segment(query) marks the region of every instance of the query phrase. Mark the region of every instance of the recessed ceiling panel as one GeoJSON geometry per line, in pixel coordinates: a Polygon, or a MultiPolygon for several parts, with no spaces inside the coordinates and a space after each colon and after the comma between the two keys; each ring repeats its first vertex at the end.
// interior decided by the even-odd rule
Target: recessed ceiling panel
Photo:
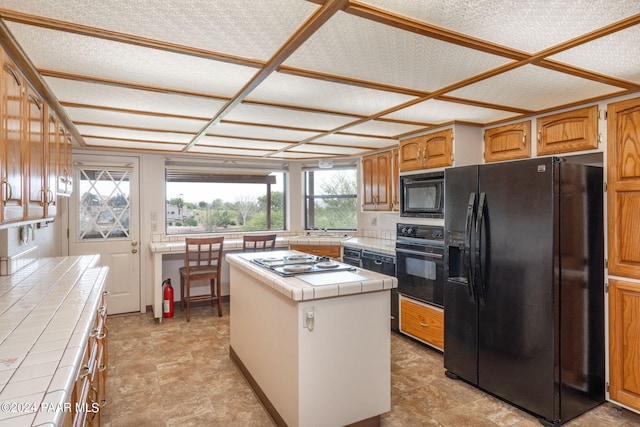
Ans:
{"type": "Polygon", "coordinates": [[[53,78],[45,78],[45,80],[60,101],[64,103],[75,103],[107,107],[186,116],[193,118],[209,120],[226,102],[218,100],[206,98],[146,91],[107,85],[90,83],[53,78]]]}
{"type": "Polygon", "coordinates": [[[329,21],[286,61],[285,65],[306,69],[310,69],[355,79],[372,81],[400,87],[424,91],[431,91],[507,63],[508,59],[477,51],[464,47],[429,38],[340,12],[329,21]]]}
{"type": "Polygon", "coordinates": [[[315,144],[310,143],[306,144],[302,144],[286,150],[292,152],[299,152],[317,154],[339,155],[344,156],[356,155],[366,151],[361,148],[347,147],[329,145],[315,144]]]}
{"type": "Polygon", "coordinates": [[[253,126],[222,122],[217,124],[209,129],[208,135],[218,135],[240,137],[255,139],[267,139],[284,141],[297,142],[317,135],[317,132],[309,132],[271,127],[267,126],[253,126]]]}
{"type": "Polygon", "coordinates": [[[98,138],[84,138],[87,146],[92,147],[110,148],[119,149],[146,150],[173,151],[180,151],[184,149],[184,145],[180,144],[163,143],[153,142],[129,141],[125,142],[118,140],[98,138]]]}
{"type": "Polygon", "coordinates": [[[410,132],[417,131],[425,127],[423,126],[379,120],[371,120],[345,129],[341,132],[350,133],[393,137],[410,132]]]}
{"type": "Polygon", "coordinates": [[[578,36],[640,12],[640,2],[626,0],[586,0],[558,1],[536,0],[505,1],[501,0],[473,1],[432,0],[426,1],[387,0],[364,0],[365,3],[460,33],[523,51],[533,53],[564,42],[578,36]]]}
{"type": "Polygon", "coordinates": [[[20,24],[9,23],[10,29],[37,68],[86,75],[134,83],[200,92],[214,95],[231,96],[237,93],[256,72],[255,68],[143,47],[20,24]],[[49,53],[56,52],[55,56],[49,53]]]}
{"type": "Polygon", "coordinates": [[[249,99],[254,100],[328,110],[333,110],[344,114],[371,115],[377,112],[410,100],[414,97],[344,84],[278,73],[273,73],[262,84],[249,94],[249,99]]]}
{"type": "Polygon", "coordinates": [[[271,124],[288,127],[324,131],[332,130],[345,124],[354,121],[357,117],[332,114],[319,113],[286,108],[282,108],[243,103],[232,110],[225,118],[225,120],[262,124],[271,124]]]}
{"type": "Polygon", "coordinates": [[[338,134],[333,134],[313,139],[313,142],[330,145],[335,145],[353,147],[357,147],[365,149],[376,149],[394,145],[398,143],[398,141],[390,138],[386,138],[364,137],[352,135],[338,134]]]}
{"type": "Polygon", "coordinates": [[[295,160],[299,160],[321,158],[336,157],[332,155],[325,155],[317,153],[304,153],[287,151],[285,152],[281,152],[268,156],[271,158],[275,158],[295,160]]]}
{"type": "Polygon", "coordinates": [[[212,146],[236,148],[266,150],[276,150],[284,148],[292,144],[286,143],[268,141],[247,139],[206,136],[198,141],[196,145],[199,146],[212,146]]]}
{"type": "Polygon", "coordinates": [[[434,125],[456,121],[461,121],[475,123],[487,123],[519,116],[521,114],[479,107],[468,105],[442,101],[432,99],[395,112],[385,116],[383,118],[433,123],[434,125]]]}
{"type": "Polygon", "coordinates": [[[571,49],[549,57],[549,59],[560,61],[581,68],[603,74],[607,74],[631,82],[640,83],[640,55],[636,52],[628,52],[628,44],[631,39],[636,45],[640,44],[640,26],[635,26],[571,49]]]}
{"type": "Polygon", "coordinates": [[[126,129],[110,127],[91,126],[85,125],[79,125],[77,128],[81,135],[107,138],[131,140],[146,141],[152,141],[178,143],[188,144],[192,137],[190,134],[184,134],[168,132],[155,132],[126,129]]]}
{"type": "Polygon", "coordinates": [[[169,1],[161,0],[139,1],[119,0],[104,2],[69,0],[43,1],[38,0],[2,0],[2,7],[36,15],[49,16],[55,19],[82,24],[174,43],[245,57],[265,60],[275,53],[291,34],[318,6],[310,2],[295,0],[200,0],[169,1]]]}
{"type": "Polygon", "coordinates": [[[496,104],[513,106],[534,111],[572,103],[585,99],[613,94],[622,90],[620,88],[531,65],[527,65],[451,92],[446,95],[496,104]]]}
{"type": "Polygon", "coordinates": [[[96,109],[86,108],[66,107],[65,109],[73,121],[78,124],[110,125],[124,127],[142,128],[151,130],[155,129],[165,131],[178,131],[196,133],[207,123],[203,120],[195,120],[139,114],[134,114],[96,109]]]}
{"type": "Polygon", "coordinates": [[[245,157],[261,157],[269,154],[274,151],[261,150],[243,149],[238,149],[223,147],[217,147],[201,145],[195,145],[188,151],[191,153],[202,153],[219,155],[223,155],[245,157]]]}

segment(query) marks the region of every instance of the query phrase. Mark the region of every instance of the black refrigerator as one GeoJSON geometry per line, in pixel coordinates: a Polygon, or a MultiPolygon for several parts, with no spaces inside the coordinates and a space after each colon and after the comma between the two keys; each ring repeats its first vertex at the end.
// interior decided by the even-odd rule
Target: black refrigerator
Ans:
{"type": "Polygon", "coordinates": [[[445,245],[446,280],[444,295],[444,364],[447,376],[464,380],[539,417],[542,424],[559,425],[604,402],[604,310],[603,187],[602,168],[571,163],[561,158],[543,158],[445,169],[445,245]]]}

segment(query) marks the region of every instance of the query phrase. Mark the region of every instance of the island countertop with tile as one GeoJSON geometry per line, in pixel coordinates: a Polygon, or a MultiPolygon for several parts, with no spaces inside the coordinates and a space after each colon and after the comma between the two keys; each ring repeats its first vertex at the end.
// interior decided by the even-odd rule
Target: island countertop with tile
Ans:
{"type": "Polygon", "coordinates": [[[270,251],[226,255],[230,268],[230,355],[277,424],[294,427],[312,425],[380,425],[380,415],[390,410],[390,329],[391,289],[397,286],[396,278],[296,251],[270,251]],[[288,278],[279,274],[295,274],[288,278]]]}
{"type": "Polygon", "coordinates": [[[0,277],[0,405],[0,425],[23,426],[60,426],[74,409],[69,404],[84,352],[103,293],[108,271],[108,267],[99,267],[100,255],[66,257],[38,259],[10,276],[0,277]]]}
{"type": "Polygon", "coordinates": [[[388,290],[397,287],[397,278],[366,270],[353,267],[348,271],[331,271],[296,275],[289,277],[284,277],[251,261],[267,257],[276,259],[302,253],[295,251],[274,251],[269,253],[262,252],[231,254],[226,255],[226,260],[232,265],[244,271],[266,286],[270,287],[295,301],[305,301],[323,298],[336,297],[371,292],[388,290]]]}

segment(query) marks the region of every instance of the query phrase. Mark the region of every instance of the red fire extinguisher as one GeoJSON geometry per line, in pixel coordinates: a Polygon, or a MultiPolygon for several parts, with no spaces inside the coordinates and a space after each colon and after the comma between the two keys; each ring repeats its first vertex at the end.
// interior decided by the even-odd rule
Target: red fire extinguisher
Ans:
{"type": "Polygon", "coordinates": [[[174,304],[173,306],[174,298],[174,292],[171,284],[171,280],[172,279],[168,278],[162,282],[163,290],[163,318],[173,318],[174,314],[174,304]]]}

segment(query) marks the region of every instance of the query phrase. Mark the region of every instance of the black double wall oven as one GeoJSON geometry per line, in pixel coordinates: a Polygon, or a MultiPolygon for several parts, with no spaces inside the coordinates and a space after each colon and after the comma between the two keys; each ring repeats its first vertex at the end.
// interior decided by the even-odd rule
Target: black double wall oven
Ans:
{"type": "Polygon", "coordinates": [[[398,281],[398,292],[403,295],[439,307],[443,307],[444,281],[445,264],[444,259],[444,231],[442,226],[398,223],[396,241],[396,274],[398,281]]]}

